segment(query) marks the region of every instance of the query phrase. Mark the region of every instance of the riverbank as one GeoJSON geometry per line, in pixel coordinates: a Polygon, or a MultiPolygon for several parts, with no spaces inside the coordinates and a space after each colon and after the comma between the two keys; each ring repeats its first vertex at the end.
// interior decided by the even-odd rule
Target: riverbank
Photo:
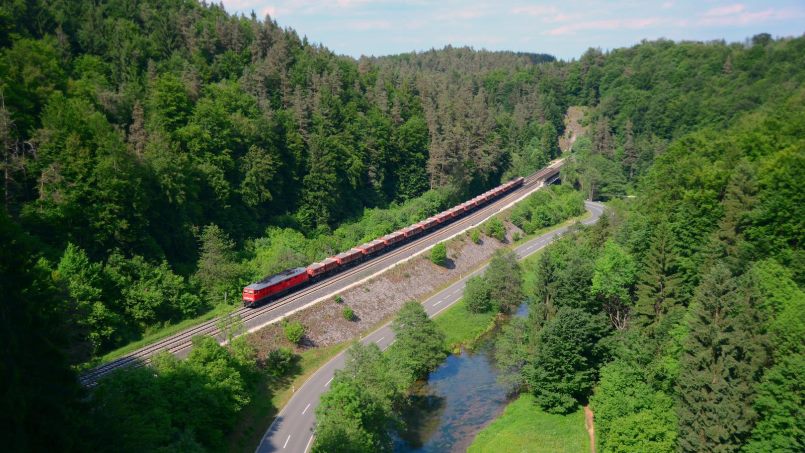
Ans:
{"type": "Polygon", "coordinates": [[[471,453],[505,453],[509,452],[548,453],[574,453],[590,451],[590,442],[588,433],[585,427],[585,417],[582,409],[567,415],[550,414],[543,411],[536,404],[533,396],[527,393],[521,395],[507,406],[501,415],[480,432],[467,451],[471,453]]]}

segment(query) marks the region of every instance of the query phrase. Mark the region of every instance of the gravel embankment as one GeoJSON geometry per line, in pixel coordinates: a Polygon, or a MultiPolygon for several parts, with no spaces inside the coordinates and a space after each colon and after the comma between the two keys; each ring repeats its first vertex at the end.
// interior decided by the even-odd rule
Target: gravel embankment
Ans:
{"type": "MultiPolygon", "coordinates": [[[[293,347],[297,352],[313,347],[328,346],[358,337],[380,322],[389,318],[408,300],[419,300],[460,277],[490,258],[495,250],[507,245],[482,234],[480,244],[473,243],[469,238],[469,234],[464,234],[448,242],[448,264],[444,267],[433,265],[427,253],[395,267],[365,283],[342,293],[343,303],[339,304],[332,300],[324,301],[290,316],[289,320],[298,320],[308,329],[301,347],[293,347]],[[342,317],[342,309],[347,306],[354,310],[357,319],[349,322],[342,317]]],[[[284,337],[281,323],[275,323],[250,335],[248,340],[257,346],[261,359],[272,349],[282,346],[288,347],[292,346],[284,337]]],[[[506,222],[508,237],[519,231],[514,225],[506,222]]]]}

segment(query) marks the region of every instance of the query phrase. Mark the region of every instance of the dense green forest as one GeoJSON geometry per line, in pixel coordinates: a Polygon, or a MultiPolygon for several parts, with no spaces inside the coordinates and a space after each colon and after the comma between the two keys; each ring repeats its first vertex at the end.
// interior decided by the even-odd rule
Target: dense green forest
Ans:
{"type": "MultiPolygon", "coordinates": [[[[188,361],[157,360],[156,372],[128,376],[152,391],[125,395],[126,384],[101,385],[91,399],[78,385],[73,367],[166,325],[195,316],[234,298],[243,283],[283,268],[317,259],[421,218],[515,174],[528,174],[557,155],[564,111],[571,105],[588,106],[588,135],[577,142],[562,181],[594,199],[612,200],[631,194],[602,225],[573,234],[546,254],[537,271],[543,282],[525,294],[537,308],[527,323],[512,325],[522,359],[508,364],[513,385],[534,391],[541,405],[559,412],[589,400],[595,412],[602,451],[712,450],[797,451],[803,448],[802,357],[804,260],[805,40],[758,35],[740,44],[655,41],[605,53],[591,48],[578,61],[557,62],[551,56],[454,48],[360,60],[339,56],[269,19],[228,15],[221,6],[191,1],[19,1],[0,4],[0,137],[3,147],[2,261],[2,368],[4,444],[11,450],[141,449],[145,445],[183,450],[218,448],[229,425],[216,414],[235,413],[243,406],[254,372],[253,351],[202,344],[188,361]],[[143,432],[119,444],[102,439],[137,422],[120,417],[114,426],[93,423],[109,414],[137,414],[174,428],[169,432],[143,432]],[[205,397],[211,411],[171,420],[165,407],[197,407],[205,397]],[[175,389],[180,380],[211,392],[185,395],[175,389]],[[130,410],[160,399],[153,412],[130,410]],[[570,351],[562,346],[571,340],[590,347],[570,351]],[[565,361],[552,360],[555,350],[568,355],[565,361]]],[[[550,211],[522,208],[514,221],[534,230],[550,219],[550,211]]],[[[480,281],[481,306],[495,300],[480,281]]]]}
{"type": "MultiPolygon", "coordinates": [[[[599,452],[738,451],[764,452],[801,451],[805,446],[805,425],[802,410],[805,319],[805,261],[801,246],[805,233],[805,98],[801,74],[789,67],[794,81],[773,87],[758,73],[754,83],[769,89],[755,92],[756,109],[720,115],[706,114],[701,126],[689,133],[681,125],[647,168],[630,175],[638,181],[631,186],[626,150],[642,140],[629,118],[622,130],[603,137],[598,127],[607,120],[609,105],[623,96],[623,87],[603,89],[595,112],[600,118],[589,139],[578,145],[575,165],[567,170],[565,183],[578,185],[603,198],[618,196],[616,189],[633,191],[636,197],[611,203],[609,213],[596,226],[576,231],[549,248],[532,270],[527,295],[532,307],[529,318],[513,320],[499,341],[497,355],[511,389],[532,392],[538,404],[549,412],[568,413],[587,403],[593,410],[599,452]],[[611,140],[609,148],[601,146],[602,137],[611,140]]],[[[747,53],[764,49],[773,78],[785,71],[789,61],[802,61],[803,57],[772,57],[802,42],[770,42],[756,39],[747,53]]],[[[702,98],[699,103],[703,112],[726,102],[722,98],[702,98]]],[[[733,71],[743,56],[732,56],[718,72],[733,71]]],[[[612,54],[651,52],[650,44],[612,54]]],[[[648,144],[658,139],[641,137],[648,144]]]]}
{"type": "Polygon", "coordinates": [[[527,175],[558,154],[557,137],[564,109],[547,84],[560,85],[558,78],[543,77],[537,63],[552,60],[549,56],[450,49],[378,60],[356,60],[336,55],[269,20],[228,15],[221,6],[190,1],[118,1],[100,2],[9,2],[0,9],[0,95],[0,136],[3,142],[3,212],[39,243],[34,249],[47,261],[66,297],[76,342],[74,361],[83,361],[112,350],[166,324],[192,317],[236,298],[241,286],[258,277],[327,256],[432,214],[515,173],[527,175]]]}

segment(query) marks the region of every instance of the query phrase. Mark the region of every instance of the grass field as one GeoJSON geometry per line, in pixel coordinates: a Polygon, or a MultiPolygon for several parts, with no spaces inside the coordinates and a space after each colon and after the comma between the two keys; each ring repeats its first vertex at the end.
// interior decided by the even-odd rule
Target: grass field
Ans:
{"type": "Polygon", "coordinates": [[[472,343],[480,336],[492,328],[496,315],[494,312],[476,314],[468,312],[464,298],[435,317],[435,322],[446,335],[445,346],[452,351],[457,350],[461,345],[471,347],[472,343]]]}
{"type": "Polygon", "coordinates": [[[468,450],[471,453],[504,453],[508,452],[527,453],[585,453],[590,451],[589,438],[585,426],[583,409],[568,415],[548,414],[535,405],[533,395],[524,394],[507,406],[503,414],[478,434],[468,450]]]}

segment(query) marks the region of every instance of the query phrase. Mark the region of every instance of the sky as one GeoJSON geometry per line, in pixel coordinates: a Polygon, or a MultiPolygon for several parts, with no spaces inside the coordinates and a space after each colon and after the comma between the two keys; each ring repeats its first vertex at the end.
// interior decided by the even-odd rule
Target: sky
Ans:
{"type": "Polygon", "coordinates": [[[720,39],[739,42],[764,31],[775,37],[802,36],[805,32],[805,0],[753,1],[706,0],[690,1],[649,1],[627,0],[598,1],[582,0],[537,1],[515,0],[482,1],[478,0],[408,0],[222,0],[227,12],[249,14],[253,11],[261,19],[269,15],[282,27],[292,27],[299,34],[338,53],[352,56],[371,55],[378,56],[452,46],[470,46],[476,49],[523,51],[550,54],[565,60],[577,58],[591,46],[606,50],[634,45],[645,39],[652,40],[660,38],[705,41],[720,39]]]}

